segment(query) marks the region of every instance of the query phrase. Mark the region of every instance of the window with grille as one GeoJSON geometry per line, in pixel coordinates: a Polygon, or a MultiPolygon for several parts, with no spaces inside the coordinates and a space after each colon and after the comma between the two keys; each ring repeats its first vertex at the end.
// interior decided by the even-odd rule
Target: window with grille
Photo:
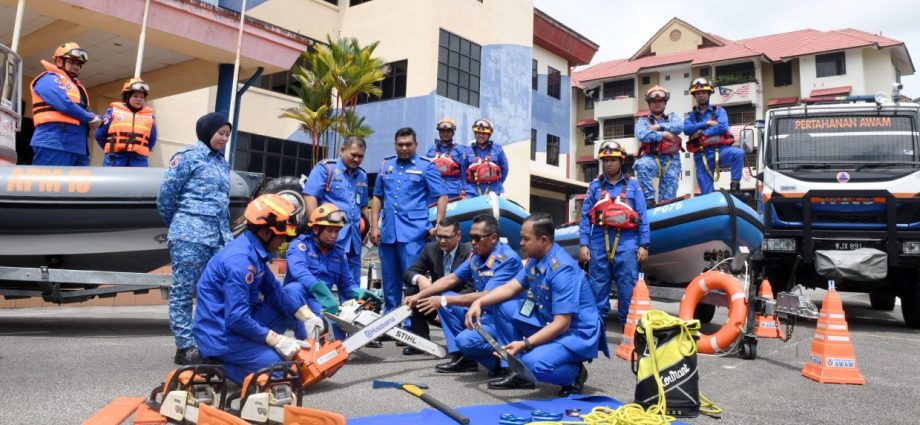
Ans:
{"type": "Polygon", "coordinates": [[[388,64],[389,68],[389,72],[386,77],[375,85],[381,88],[382,94],[380,98],[363,94],[358,96],[357,103],[362,104],[391,99],[402,98],[406,97],[407,77],[407,59],[401,61],[393,62],[388,64]]]}
{"type": "Polygon", "coordinates": [[[756,119],[756,107],[752,104],[743,104],[741,105],[735,105],[722,107],[725,109],[730,125],[746,124],[756,119]]]}
{"type": "Polygon", "coordinates": [[[480,90],[481,46],[477,44],[442,29],[439,36],[438,75],[437,94],[478,108],[480,100],[480,90]]]}
{"type": "Polygon", "coordinates": [[[603,83],[603,99],[612,99],[618,97],[635,97],[634,83],[633,79],[624,80],[603,83]]]}
{"type": "Polygon", "coordinates": [[[773,72],[774,86],[777,87],[783,86],[787,86],[792,84],[792,62],[786,62],[784,63],[777,63],[773,64],[773,72]]]}
{"type": "Polygon", "coordinates": [[[560,99],[561,95],[561,72],[551,67],[546,67],[548,68],[547,77],[547,93],[548,95],[557,99],[560,99]]]}
{"type": "Polygon", "coordinates": [[[753,62],[744,62],[735,64],[719,66],[716,67],[716,80],[718,85],[729,85],[755,81],[755,68],[753,62]]]}
{"type": "Polygon", "coordinates": [[[539,90],[538,77],[538,62],[535,58],[532,61],[532,90],[537,91],[539,90]]]}
{"type": "Polygon", "coordinates": [[[560,139],[558,136],[547,134],[546,142],[547,146],[546,150],[547,152],[547,156],[546,163],[550,165],[557,166],[559,165],[560,143],[560,139]]]}
{"type": "Polygon", "coordinates": [[[297,96],[294,87],[296,81],[292,76],[292,71],[296,66],[301,65],[306,66],[306,62],[299,60],[289,71],[285,71],[264,75],[262,75],[257,85],[260,88],[291,96],[297,96]]]}
{"type": "Polygon", "coordinates": [[[842,75],[846,75],[845,58],[845,52],[838,52],[836,53],[817,55],[815,56],[816,68],[816,77],[820,78],[824,77],[842,75]]]}
{"type": "Polygon", "coordinates": [[[631,116],[623,118],[605,119],[603,123],[603,135],[604,139],[612,139],[630,137],[634,137],[634,131],[635,121],[631,116]]]}
{"type": "Polygon", "coordinates": [[[531,129],[531,138],[530,159],[534,162],[536,158],[537,146],[537,130],[533,129],[531,129]]]}
{"type": "MultiPolygon", "coordinates": [[[[242,132],[238,132],[236,142],[234,161],[234,170],[264,173],[268,177],[293,176],[302,174],[309,174],[313,163],[313,145],[294,141],[278,139],[261,135],[242,132]]],[[[325,149],[320,148],[320,158],[325,158],[325,149]]]]}
{"type": "Polygon", "coordinates": [[[590,183],[592,181],[599,175],[599,166],[596,161],[589,163],[581,164],[583,172],[583,177],[582,181],[590,183]]]}

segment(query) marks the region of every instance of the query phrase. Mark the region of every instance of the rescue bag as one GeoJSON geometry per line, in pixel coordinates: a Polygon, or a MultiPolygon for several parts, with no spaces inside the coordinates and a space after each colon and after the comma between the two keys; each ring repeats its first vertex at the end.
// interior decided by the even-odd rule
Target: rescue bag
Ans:
{"type": "Polygon", "coordinates": [[[461,172],[460,165],[451,157],[449,152],[442,153],[444,154],[437,153],[432,160],[442,177],[453,177],[459,175],[461,172]]]}
{"type": "MultiPolygon", "coordinates": [[[[730,131],[726,131],[724,134],[712,136],[703,136],[701,132],[695,133],[694,137],[690,138],[687,144],[687,152],[695,153],[704,148],[711,147],[729,146],[734,144],[734,137],[730,131]]],[[[698,122],[701,118],[699,111],[693,110],[698,122]]],[[[712,120],[715,117],[719,107],[715,106],[712,120]]]]}
{"type": "Polygon", "coordinates": [[[643,315],[635,329],[633,354],[631,360],[632,371],[636,375],[635,402],[645,408],[657,405],[661,406],[667,415],[678,417],[696,417],[700,414],[701,401],[697,368],[697,344],[696,340],[700,327],[699,320],[684,321],[659,310],[652,310],[643,315]]]}
{"type": "Polygon", "coordinates": [[[487,156],[484,160],[478,157],[477,156],[476,161],[467,168],[467,178],[471,183],[478,184],[485,184],[497,182],[501,180],[501,167],[491,161],[490,156],[487,156]]]}
{"type": "Polygon", "coordinates": [[[618,196],[611,198],[604,189],[602,190],[600,199],[589,211],[590,222],[594,225],[609,227],[621,230],[633,230],[638,227],[639,219],[638,213],[630,206],[623,191],[618,196]]]}

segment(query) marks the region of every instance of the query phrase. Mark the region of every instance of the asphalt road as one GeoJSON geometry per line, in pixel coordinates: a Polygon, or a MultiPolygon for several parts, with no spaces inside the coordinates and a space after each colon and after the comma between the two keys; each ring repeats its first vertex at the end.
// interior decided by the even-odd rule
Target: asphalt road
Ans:
{"type": "MultiPolygon", "coordinates": [[[[148,307],[109,307],[0,310],[0,424],[79,424],[118,395],[145,396],[173,367],[171,360],[174,351],[165,306],[148,307]]],[[[736,356],[705,356],[700,359],[701,391],[725,410],[721,421],[703,417],[689,421],[702,424],[824,424],[857,423],[911,424],[920,422],[920,391],[914,381],[920,371],[920,332],[904,328],[899,306],[892,312],[871,311],[866,295],[842,294],[859,365],[867,384],[862,386],[818,384],[799,375],[808,357],[815,322],[799,322],[790,341],[761,340],[756,361],[741,360],[736,356]]],[[[494,392],[487,389],[485,371],[463,375],[434,374],[433,366],[442,360],[419,356],[406,357],[389,341],[380,349],[362,349],[334,377],[309,389],[306,406],[335,411],[349,417],[418,411],[426,405],[400,391],[370,389],[373,378],[429,384],[431,394],[456,407],[555,397],[558,386],[542,385],[533,391],[494,392]]],[[[625,402],[632,401],[635,380],[624,360],[602,358],[590,364],[587,392],[608,395],[625,402]]],[[[620,341],[621,326],[614,321],[608,323],[608,339],[613,350],[620,341]]],[[[654,302],[654,306],[676,314],[677,304],[654,302]]],[[[718,309],[714,327],[723,322],[726,309],[718,309]]],[[[817,291],[813,296],[819,301],[824,292],[817,291]]],[[[434,339],[441,342],[438,330],[434,339]]]]}

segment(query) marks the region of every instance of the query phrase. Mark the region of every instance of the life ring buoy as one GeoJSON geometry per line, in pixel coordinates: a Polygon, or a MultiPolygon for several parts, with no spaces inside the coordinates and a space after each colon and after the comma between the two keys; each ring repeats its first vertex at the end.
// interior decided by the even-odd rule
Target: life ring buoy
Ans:
{"type": "Polygon", "coordinates": [[[700,339],[698,343],[698,352],[705,354],[713,354],[727,350],[739,336],[747,315],[747,308],[743,286],[734,276],[718,271],[709,271],[698,276],[690,282],[680,302],[679,317],[683,320],[692,320],[697,306],[701,299],[711,290],[718,289],[724,291],[729,300],[729,314],[727,322],[713,335],[700,334],[700,339]]]}

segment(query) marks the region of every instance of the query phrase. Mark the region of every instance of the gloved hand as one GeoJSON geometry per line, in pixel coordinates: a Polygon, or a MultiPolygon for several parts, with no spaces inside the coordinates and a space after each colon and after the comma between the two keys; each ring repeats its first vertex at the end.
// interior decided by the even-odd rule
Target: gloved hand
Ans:
{"type": "Polygon", "coordinates": [[[332,314],[337,315],[339,311],[339,306],[337,301],[324,281],[317,281],[310,289],[310,293],[318,300],[324,311],[332,314]]]}
{"type": "Polygon", "coordinates": [[[265,340],[267,344],[271,346],[281,355],[284,360],[291,360],[301,348],[296,340],[287,336],[278,334],[273,331],[269,331],[265,340]]]}
{"type": "Polygon", "coordinates": [[[303,305],[295,314],[295,318],[304,323],[304,327],[306,331],[307,337],[313,339],[322,333],[324,326],[323,320],[314,314],[307,305],[303,305]]]}
{"type": "Polygon", "coordinates": [[[372,299],[378,302],[382,302],[382,298],[376,291],[372,290],[366,290],[362,288],[354,288],[351,293],[351,298],[357,300],[368,299],[372,299]]]}

